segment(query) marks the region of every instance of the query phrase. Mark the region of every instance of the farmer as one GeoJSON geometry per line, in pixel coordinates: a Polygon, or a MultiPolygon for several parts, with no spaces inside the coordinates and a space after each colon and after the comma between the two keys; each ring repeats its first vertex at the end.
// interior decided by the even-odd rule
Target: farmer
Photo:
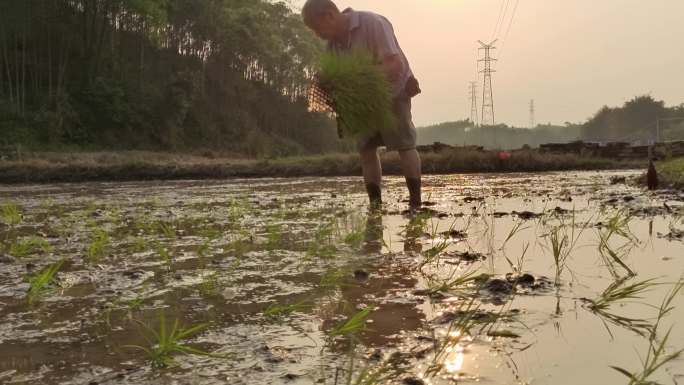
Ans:
{"type": "Polygon", "coordinates": [[[390,132],[376,132],[359,138],[358,143],[364,180],[371,206],[379,207],[382,202],[381,191],[382,170],[377,147],[384,146],[391,151],[398,151],[410,196],[409,207],[412,212],[421,207],[421,162],[416,147],[416,131],[411,114],[411,98],[420,92],[417,80],[414,78],[407,59],[399,45],[390,22],[382,16],[375,13],[356,11],[349,8],[341,12],[331,0],[307,0],[302,10],[302,14],[305,24],[321,38],[328,42],[328,49],[335,52],[367,50],[382,68],[392,86],[394,107],[394,112],[398,120],[398,128],[390,132]]]}

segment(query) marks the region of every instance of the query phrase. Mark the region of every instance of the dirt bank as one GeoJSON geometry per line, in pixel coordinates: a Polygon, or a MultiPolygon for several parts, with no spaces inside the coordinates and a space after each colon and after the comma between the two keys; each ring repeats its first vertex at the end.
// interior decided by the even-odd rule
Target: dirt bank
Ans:
{"type": "MultiPolygon", "coordinates": [[[[35,183],[58,182],[156,180],[197,179],[217,179],[253,177],[345,176],[360,175],[361,171],[356,154],[333,154],[313,156],[255,160],[218,157],[213,155],[203,156],[180,154],[129,151],[124,152],[70,153],[35,153],[26,155],[20,160],[0,161],[0,183],[35,183]]],[[[457,149],[435,153],[422,153],[423,169],[426,174],[489,172],[519,172],[544,171],[622,169],[631,169],[645,167],[641,162],[612,160],[608,159],[555,154],[541,154],[533,150],[512,152],[510,159],[501,160],[496,152],[457,149]]],[[[384,172],[390,175],[400,174],[400,167],[396,153],[388,153],[382,155],[384,172]]]]}

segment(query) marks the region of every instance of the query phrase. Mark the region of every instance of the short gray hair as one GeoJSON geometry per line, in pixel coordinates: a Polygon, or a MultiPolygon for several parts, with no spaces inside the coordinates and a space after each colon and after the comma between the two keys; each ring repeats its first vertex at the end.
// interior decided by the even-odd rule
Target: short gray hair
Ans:
{"type": "Polygon", "coordinates": [[[309,19],[316,18],[331,10],[334,11],[339,12],[339,9],[335,3],[331,0],[307,0],[305,4],[302,9],[302,15],[305,19],[309,19]]]}

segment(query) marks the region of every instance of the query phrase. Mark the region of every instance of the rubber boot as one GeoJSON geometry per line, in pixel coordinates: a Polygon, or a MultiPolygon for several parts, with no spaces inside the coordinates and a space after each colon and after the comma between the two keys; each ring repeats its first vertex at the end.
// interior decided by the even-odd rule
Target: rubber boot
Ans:
{"type": "Polygon", "coordinates": [[[406,182],[409,192],[410,196],[409,201],[409,208],[412,210],[418,210],[422,207],[421,190],[421,178],[406,177],[406,182]]]}
{"type": "Polygon", "coordinates": [[[371,208],[379,208],[382,204],[382,195],[380,186],[374,183],[368,183],[365,185],[368,196],[371,208]]]}

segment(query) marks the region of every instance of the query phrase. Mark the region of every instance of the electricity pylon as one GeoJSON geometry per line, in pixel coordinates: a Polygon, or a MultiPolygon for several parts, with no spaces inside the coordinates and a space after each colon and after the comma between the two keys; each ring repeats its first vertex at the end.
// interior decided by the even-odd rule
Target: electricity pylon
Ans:
{"type": "Polygon", "coordinates": [[[478,126],[478,120],[477,97],[477,82],[471,80],[469,90],[469,97],[471,101],[471,108],[470,119],[474,126],[478,126]]]}
{"type": "Polygon", "coordinates": [[[528,127],[533,128],[537,127],[536,126],[535,113],[535,107],[534,100],[531,100],[530,103],[530,126],[528,127]]]}
{"type": "Polygon", "coordinates": [[[491,57],[491,50],[496,49],[494,45],[498,40],[495,40],[488,44],[478,40],[478,43],[482,46],[478,49],[481,51],[484,50],[484,58],[477,61],[484,62],[484,67],[482,71],[484,80],[483,85],[482,117],[480,121],[480,125],[494,125],[495,122],[492,77],[492,73],[497,71],[492,69],[492,62],[498,60],[491,57]]]}

